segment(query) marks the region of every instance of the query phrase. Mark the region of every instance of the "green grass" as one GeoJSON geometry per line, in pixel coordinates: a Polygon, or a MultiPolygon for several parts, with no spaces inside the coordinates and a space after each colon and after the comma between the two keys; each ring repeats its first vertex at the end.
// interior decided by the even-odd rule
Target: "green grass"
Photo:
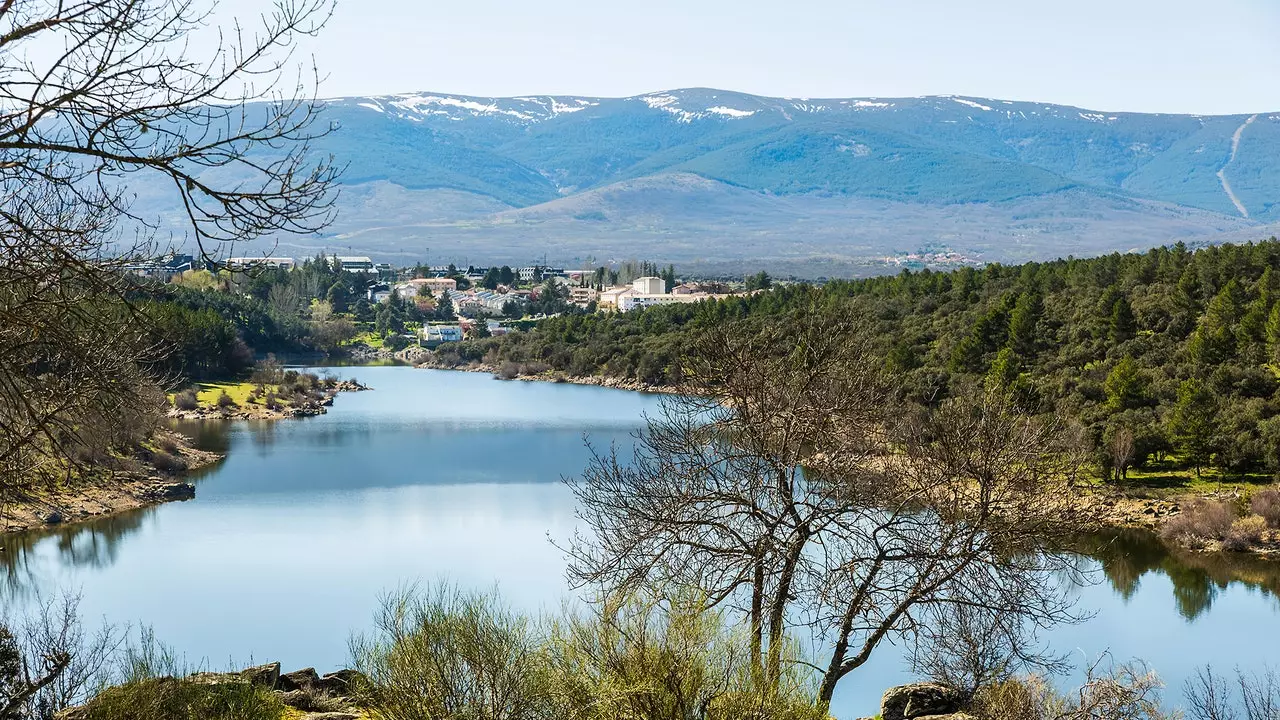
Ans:
{"type": "Polygon", "coordinates": [[[363,344],[375,349],[381,349],[383,346],[383,338],[375,332],[371,331],[365,331],[359,333],[350,340],[348,344],[363,344]]]}
{"type": "MultiPolygon", "coordinates": [[[[264,396],[267,392],[274,392],[279,396],[278,400],[281,405],[290,405],[286,395],[282,395],[278,386],[266,385],[255,401],[250,401],[250,395],[260,386],[256,383],[246,381],[244,382],[209,382],[197,383],[191,387],[196,390],[199,406],[205,408],[216,408],[219,397],[225,392],[235,403],[239,407],[247,407],[253,405],[261,406],[265,405],[264,396]]],[[[169,403],[173,405],[175,393],[169,393],[168,398],[169,403]]]]}
{"type": "Polygon", "coordinates": [[[1265,473],[1229,473],[1217,468],[1203,467],[1198,478],[1194,468],[1181,468],[1173,460],[1160,463],[1152,462],[1145,468],[1129,470],[1125,487],[1131,489],[1143,489],[1172,494],[1189,493],[1203,494],[1215,492],[1220,489],[1229,490],[1270,485],[1275,482],[1275,476],[1265,473]]]}

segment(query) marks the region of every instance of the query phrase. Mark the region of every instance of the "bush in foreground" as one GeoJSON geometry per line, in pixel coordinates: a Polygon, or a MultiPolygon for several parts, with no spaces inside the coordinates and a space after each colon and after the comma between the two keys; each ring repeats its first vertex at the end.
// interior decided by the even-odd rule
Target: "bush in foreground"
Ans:
{"type": "Polygon", "coordinates": [[[104,691],[72,716],[77,720],[229,720],[279,720],[285,715],[285,706],[275,694],[261,687],[247,683],[201,684],[166,677],[131,681],[104,691]]]}
{"type": "Polygon", "coordinates": [[[728,630],[718,614],[691,604],[631,600],[607,604],[597,613],[571,614],[540,622],[510,611],[492,594],[465,593],[447,586],[438,586],[423,594],[411,588],[385,598],[372,636],[354,638],[351,647],[357,669],[369,676],[372,687],[360,701],[381,717],[409,720],[464,718],[471,720],[616,720],[621,718],[699,720],[818,720],[825,717],[810,704],[816,688],[794,662],[771,684],[752,674],[743,637],[728,630]]]}

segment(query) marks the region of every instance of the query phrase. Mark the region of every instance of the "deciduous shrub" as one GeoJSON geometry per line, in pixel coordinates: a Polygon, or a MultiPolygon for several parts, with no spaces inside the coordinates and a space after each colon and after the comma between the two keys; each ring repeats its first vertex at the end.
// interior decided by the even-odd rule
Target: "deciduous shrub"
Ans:
{"type": "Polygon", "coordinates": [[[217,408],[226,409],[236,407],[236,403],[233,399],[225,390],[221,392],[216,401],[217,408]]]}
{"type": "Polygon", "coordinates": [[[503,362],[499,367],[496,374],[498,378],[506,380],[511,380],[519,377],[521,370],[520,364],[515,362],[503,362]]]}
{"type": "Polygon", "coordinates": [[[1161,530],[1161,536],[1167,540],[1187,545],[1201,545],[1207,540],[1222,540],[1230,530],[1237,516],[1232,506],[1226,503],[1197,499],[1184,504],[1181,513],[1167,522],[1161,530]]]}
{"type": "Polygon", "coordinates": [[[199,405],[197,394],[194,390],[188,389],[175,394],[174,405],[177,409],[189,411],[197,409],[199,405]]]}
{"type": "Polygon", "coordinates": [[[1237,519],[1232,525],[1223,538],[1223,548],[1232,551],[1244,551],[1261,541],[1267,530],[1267,521],[1259,515],[1253,515],[1248,517],[1237,519]]]}
{"type": "Polygon", "coordinates": [[[177,455],[161,450],[159,450],[151,454],[151,464],[157,469],[164,472],[178,472],[185,471],[188,467],[187,462],[177,455]]]}
{"type": "Polygon", "coordinates": [[[1280,529],[1280,487],[1271,487],[1258,492],[1253,497],[1251,503],[1251,509],[1254,514],[1263,518],[1271,529],[1280,529]]]}

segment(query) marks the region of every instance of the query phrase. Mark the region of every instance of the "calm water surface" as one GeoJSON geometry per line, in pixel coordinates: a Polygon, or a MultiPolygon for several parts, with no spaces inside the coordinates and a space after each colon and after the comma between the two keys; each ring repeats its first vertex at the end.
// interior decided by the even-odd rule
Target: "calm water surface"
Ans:
{"type": "MultiPolygon", "coordinates": [[[[376,388],[373,392],[342,395],[327,416],[273,423],[208,424],[186,428],[204,445],[227,453],[227,459],[198,478],[197,498],[53,532],[4,537],[0,566],[6,573],[0,597],[6,609],[20,611],[38,594],[65,588],[82,590],[86,614],[119,623],[148,623],[162,640],[216,667],[252,659],[279,660],[288,668],[315,666],[324,671],[344,665],[348,635],[368,626],[380,592],[407,582],[445,577],[469,586],[497,587],[510,602],[529,611],[557,609],[565,598],[564,560],[550,539],[567,539],[575,528],[572,500],[559,480],[582,470],[589,456],[584,436],[597,446],[630,445],[630,435],[660,400],[655,396],[583,386],[494,381],[485,375],[391,367],[335,368],[376,388]]],[[[1175,696],[1188,672],[1209,661],[1224,669],[1280,662],[1275,646],[1280,634],[1280,564],[1172,554],[1147,534],[1128,533],[1105,539],[1080,563],[1094,571],[1099,583],[1079,589],[1080,606],[1097,614],[1085,624],[1055,631],[1049,639],[1054,647],[1091,660],[1107,650],[1119,661],[1143,657],[1167,680],[1175,696]]],[[[895,648],[884,648],[871,665],[846,678],[834,712],[843,719],[873,714],[883,688],[909,678],[895,648]]]]}

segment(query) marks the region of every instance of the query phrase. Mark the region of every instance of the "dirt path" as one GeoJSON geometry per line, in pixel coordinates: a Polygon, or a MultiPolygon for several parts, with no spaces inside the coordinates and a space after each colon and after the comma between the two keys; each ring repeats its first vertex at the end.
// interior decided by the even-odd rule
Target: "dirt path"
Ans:
{"type": "Polygon", "coordinates": [[[1246,120],[1243,124],[1236,129],[1232,137],[1232,146],[1229,159],[1217,173],[1217,175],[1224,190],[1242,217],[1248,219],[1250,216],[1248,210],[1235,194],[1225,175],[1227,169],[1235,161],[1242,135],[1246,128],[1258,119],[1256,114],[1246,120]]]}

